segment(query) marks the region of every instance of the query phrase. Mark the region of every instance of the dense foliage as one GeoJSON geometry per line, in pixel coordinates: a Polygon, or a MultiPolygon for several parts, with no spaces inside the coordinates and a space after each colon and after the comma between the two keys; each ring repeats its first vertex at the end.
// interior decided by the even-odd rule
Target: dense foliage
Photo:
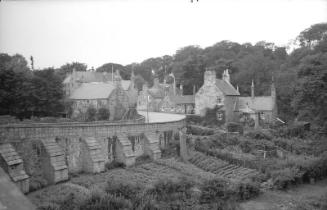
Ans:
{"type": "Polygon", "coordinates": [[[48,68],[41,71],[31,71],[27,66],[26,59],[19,55],[10,56],[6,54],[0,54],[0,115],[11,115],[20,118],[28,118],[32,116],[59,116],[64,110],[62,99],[63,98],[62,83],[59,76],[58,76],[53,68],[48,68]]]}
{"type": "Polygon", "coordinates": [[[166,179],[160,180],[150,187],[146,187],[136,184],[130,183],[127,181],[123,183],[115,180],[109,180],[104,192],[99,189],[92,190],[87,196],[82,198],[73,194],[67,196],[63,199],[53,204],[38,207],[38,209],[64,210],[68,209],[73,210],[81,210],[124,209],[180,209],[226,209],[233,210],[237,208],[235,201],[240,201],[248,199],[259,194],[259,188],[251,183],[244,183],[233,185],[228,184],[227,182],[219,179],[208,180],[201,184],[196,184],[192,181],[186,178],[180,179],[166,179]]]}

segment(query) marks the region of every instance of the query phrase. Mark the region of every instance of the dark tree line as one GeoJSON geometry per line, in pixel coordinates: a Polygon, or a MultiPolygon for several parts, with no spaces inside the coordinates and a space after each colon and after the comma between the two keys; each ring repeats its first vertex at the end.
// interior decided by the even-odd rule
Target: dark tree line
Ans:
{"type": "MultiPolygon", "coordinates": [[[[167,55],[160,57],[147,59],[140,63],[133,63],[125,66],[113,63],[107,63],[97,68],[97,72],[111,72],[112,68],[119,69],[123,79],[130,79],[132,68],[136,75],[136,83],[139,90],[145,82],[152,86],[154,75],[158,76],[161,83],[165,78],[168,83],[173,83],[173,78],[167,75],[174,73],[177,84],[183,84],[184,94],[192,94],[194,86],[197,90],[203,83],[203,74],[206,68],[214,69],[219,77],[226,68],[230,69],[232,84],[239,86],[242,95],[249,95],[252,78],[255,82],[255,95],[269,95],[271,81],[273,77],[277,88],[277,100],[280,119],[291,120],[295,118],[316,122],[320,125],[326,124],[327,112],[327,89],[326,85],[327,75],[327,23],[320,23],[312,26],[300,33],[296,40],[297,48],[288,54],[285,47],[281,47],[262,41],[253,45],[249,43],[242,44],[224,40],[204,49],[197,46],[188,46],[180,49],[172,56],[167,55]]],[[[0,114],[11,114],[22,118],[34,115],[39,116],[56,116],[63,112],[63,96],[61,83],[67,74],[74,70],[81,71],[87,71],[87,65],[78,62],[68,63],[57,69],[49,68],[37,71],[31,71],[27,65],[26,59],[19,55],[10,56],[6,54],[0,54],[0,114]]]]}

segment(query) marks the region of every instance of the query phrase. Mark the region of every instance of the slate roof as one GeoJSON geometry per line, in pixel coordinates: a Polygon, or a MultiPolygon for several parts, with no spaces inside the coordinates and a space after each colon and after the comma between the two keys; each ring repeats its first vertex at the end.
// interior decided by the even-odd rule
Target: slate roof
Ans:
{"type": "Polygon", "coordinates": [[[107,99],[111,93],[115,88],[114,84],[112,83],[83,83],[81,86],[74,91],[73,92],[69,98],[74,100],[81,99],[89,100],[94,99],[107,99]]]}
{"type": "Polygon", "coordinates": [[[216,86],[226,95],[233,95],[238,96],[240,95],[238,91],[229,83],[225,81],[220,79],[216,79],[216,86]]]}
{"type": "Polygon", "coordinates": [[[274,102],[271,96],[261,96],[257,97],[253,97],[255,98],[253,99],[250,97],[238,97],[238,108],[239,110],[246,109],[247,105],[250,109],[257,111],[272,111],[274,107],[274,102]]]}
{"type": "Polygon", "coordinates": [[[164,98],[165,95],[163,90],[161,89],[154,88],[150,88],[149,90],[148,88],[148,92],[153,98],[157,99],[164,98]]]}
{"type": "Polygon", "coordinates": [[[195,102],[195,100],[194,95],[179,95],[173,96],[174,95],[170,96],[171,101],[172,101],[176,104],[194,104],[195,102]]]}
{"type": "MultiPolygon", "coordinates": [[[[108,98],[110,94],[115,88],[115,83],[111,81],[109,82],[100,82],[82,83],[81,86],[74,90],[70,97],[68,98],[73,99],[103,99],[108,98]]],[[[123,90],[127,91],[132,81],[128,80],[122,80],[121,82],[123,90]]]]}
{"type": "MultiPolygon", "coordinates": [[[[81,82],[87,83],[92,82],[103,82],[112,81],[112,74],[110,73],[97,72],[85,71],[76,71],[75,74],[76,79],[80,81],[81,82]]],[[[67,76],[63,82],[65,84],[70,82],[72,77],[72,74],[71,74],[67,76]]]]}

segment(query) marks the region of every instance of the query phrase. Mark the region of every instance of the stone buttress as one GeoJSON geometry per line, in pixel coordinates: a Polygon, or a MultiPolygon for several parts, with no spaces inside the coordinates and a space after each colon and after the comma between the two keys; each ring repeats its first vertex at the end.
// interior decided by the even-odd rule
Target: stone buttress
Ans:
{"type": "Polygon", "coordinates": [[[57,182],[68,180],[68,169],[66,163],[65,154],[61,147],[58,145],[54,139],[43,139],[41,141],[44,147],[45,151],[46,152],[42,153],[41,158],[42,166],[45,178],[47,179],[49,183],[59,183],[57,182]]]}
{"type": "Polygon", "coordinates": [[[8,143],[4,143],[6,144],[0,144],[0,166],[6,171],[13,182],[20,188],[23,193],[27,193],[29,190],[29,177],[26,173],[24,169],[23,162],[22,158],[20,157],[12,145],[8,143]]]}
{"type": "Polygon", "coordinates": [[[93,173],[99,173],[104,171],[105,169],[105,160],[103,152],[101,150],[101,146],[94,137],[86,137],[88,138],[83,138],[82,140],[84,144],[82,145],[83,161],[83,170],[84,172],[93,173]]]}
{"type": "Polygon", "coordinates": [[[132,145],[129,139],[128,140],[128,135],[124,133],[121,133],[117,135],[117,140],[116,153],[117,157],[116,157],[118,162],[122,162],[123,163],[127,166],[131,166],[135,164],[135,155],[132,149],[132,145]]]}
{"type": "Polygon", "coordinates": [[[161,158],[161,151],[159,145],[159,134],[158,134],[155,132],[146,132],[144,135],[144,143],[145,148],[144,149],[146,154],[147,154],[154,160],[161,158]]]}

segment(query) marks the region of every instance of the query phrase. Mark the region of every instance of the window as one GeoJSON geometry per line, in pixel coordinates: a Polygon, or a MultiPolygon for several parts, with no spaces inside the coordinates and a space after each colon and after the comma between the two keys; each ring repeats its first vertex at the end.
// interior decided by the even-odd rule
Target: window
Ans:
{"type": "Polygon", "coordinates": [[[223,119],[223,113],[221,112],[217,112],[216,115],[218,121],[222,121],[223,119]]]}
{"type": "Polygon", "coordinates": [[[217,97],[217,104],[221,104],[222,103],[222,99],[219,97],[217,97]]]}

